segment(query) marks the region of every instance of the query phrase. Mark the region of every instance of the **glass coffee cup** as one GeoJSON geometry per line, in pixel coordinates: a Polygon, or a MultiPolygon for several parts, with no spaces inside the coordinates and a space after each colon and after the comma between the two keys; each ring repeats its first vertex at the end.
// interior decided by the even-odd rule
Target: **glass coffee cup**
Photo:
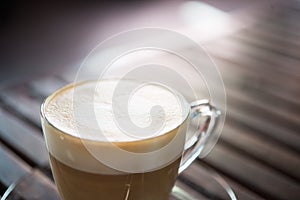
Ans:
{"type": "MultiPolygon", "coordinates": [[[[129,97],[126,91],[116,92],[117,80],[89,81],[67,86],[57,91],[46,99],[41,108],[41,120],[50,160],[52,172],[62,200],[100,199],[125,200],[131,199],[138,200],[156,199],[157,200],[168,200],[178,175],[192,163],[206,146],[215,144],[211,140],[221,112],[210,104],[208,100],[201,100],[188,104],[182,95],[167,87],[153,83],[145,84],[135,90],[135,95],[129,97]]],[[[121,88],[133,87],[134,81],[127,81],[121,88]]]]}

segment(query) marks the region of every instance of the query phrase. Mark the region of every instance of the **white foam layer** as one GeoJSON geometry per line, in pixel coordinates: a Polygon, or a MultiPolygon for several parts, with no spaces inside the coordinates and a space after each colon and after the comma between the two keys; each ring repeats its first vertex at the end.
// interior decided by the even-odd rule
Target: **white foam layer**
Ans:
{"type": "MultiPolygon", "coordinates": [[[[149,136],[157,136],[167,132],[175,128],[181,124],[186,114],[182,108],[182,100],[171,91],[165,87],[160,86],[156,84],[145,84],[141,86],[133,91],[130,91],[126,88],[115,89],[119,81],[113,80],[100,82],[90,82],[77,86],[74,93],[74,87],[63,91],[51,99],[45,109],[45,115],[50,123],[59,129],[72,135],[91,140],[116,142],[137,140],[149,136]],[[148,126],[149,135],[141,136],[131,133],[130,127],[122,127],[121,122],[125,122],[125,126],[129,123],[133,123],[141,131],[148,126]],[[158,105],[162,108],[151,113],[151,108],[158,105]],[[152,120],[156,120],[157,123],[151,125],[152,120]],[[156,124],[161,124],[161,126],[157,128],[156,124]],[[94,117],[97,121],[90,119],[94,117]],[[81,129],[86,131],[79,132],[81,129]],[[129,99],[129,102],[123,102],[129,99]],[[113,106],[115,110],[113,113],[113,106]]],[[[128,86],[134,86],[135,82],[124,81],[132,84],[128,86]]]]}
{"type": "Polygon", "coordinates": [[[185,139],[185,131],[186,123],[183,123],[187,116],[189,110],[187,104],[181,96],[167,88],[153,83],[140,85],[133,81],[128,81],[118,85],[118,80],[108,80],[99,82],[88,82],[79,84],[75,86],[69,86],[55,93],[46,100],[43,110],[45,118],[43,121],[43,127],[48,149],[51,154],[60,161],[70,166],[86,171],[96,173],[118,173],[123,171],[127,172],[131,171],[135,172],[148,171],[159,168],[171,162],[176,159],[181,155],[185,139]],[[131,126],[121,127],[131,123],[134,125],[133,130],[131,126]],[[156,106],[157,110],[152,108],[156,106]]]}

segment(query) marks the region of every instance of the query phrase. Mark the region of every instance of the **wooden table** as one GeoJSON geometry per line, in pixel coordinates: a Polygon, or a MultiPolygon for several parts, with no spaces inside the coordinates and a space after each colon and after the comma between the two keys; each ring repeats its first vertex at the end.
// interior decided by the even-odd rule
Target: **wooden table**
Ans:
{"type": "MultiPolygon", "coordinates": [[[[220,38],[206,45],[208,51],[220,69],[226,88],[228,104],[227,116],[224,128],[218,143],[206,158],[196,160],[183,174],[178,177],[177,185],[197,199],[225,199],[224,194],[221,189],[213,186],[210,181],[212,171],[217,172],[233,189],[238,199],[246,200],[251,199],[300,199],[300,93],[300,2],[275,8],[252,26],[225,37],[220,38]]],[[[47,152],[42,134],[39,116],[39,111],[42,100],[56,89],[68,83],[63,74],[52,76],[38,77],[3,88],[0,94],[0,195],[4,193],[10,185],[25,177],[25,187],[18,192],[22,200],[39,199],[48,200],[59,199],[52,177],[49,165],[47,152]]],[[[176,195],[173,199],[179,199],[176,195]]]]}

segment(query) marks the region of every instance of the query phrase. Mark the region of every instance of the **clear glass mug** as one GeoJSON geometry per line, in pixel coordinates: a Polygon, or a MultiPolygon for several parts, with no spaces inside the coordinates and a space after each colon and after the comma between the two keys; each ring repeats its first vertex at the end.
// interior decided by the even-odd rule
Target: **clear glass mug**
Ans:
{"type": "Polygon", "coordinates": [[[207,145],[211,145],[211,141],[220,115],[220,111],[210,104],[208,100],[200,100],[186,106],[187,113],[179,126],[161,135],[136,141],[128,142],[116,142],[116,145],[123,150],[128,151],[138,157],[130,158],[125,158],[119,155],[120,160],[110,159],[117,161],[114,164],[126,170],[120,170],[115,168],[111,168],[107,165],[100,162],[98,158],[90,150],[111,154],[113,150],[110,146],[110,142],[96,141],[81,138],[71,135],[52,124],[47,118],[45,114],[45,109],[54,98],[60,95],[65,91],[78,87],[82,84],[66,86],[48,97],[42,105],[41,110],[41,118],[44,135],[49,153],[51,167],[55,181],[62,199],[65,200],[100,199],[125,199],[144,200],[148,199],[165,200],[169,198],[178,175],[184,170],[198,157],[202,150],[207,145]],[[143,171],[139,170],[135,171],[135,166],[144,166],[143,171]],[[148,155],[148,151],[152,153],[148,155]],[[164,163],[159,163],[163,160],[164,163]],[[152,167],[159,166],[159,168],[152,167]]]}

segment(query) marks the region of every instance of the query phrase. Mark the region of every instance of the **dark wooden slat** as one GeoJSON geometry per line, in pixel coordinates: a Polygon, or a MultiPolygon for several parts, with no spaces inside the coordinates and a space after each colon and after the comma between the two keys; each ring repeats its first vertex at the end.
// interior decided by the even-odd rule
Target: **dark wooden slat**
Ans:
{"type": "Polygon", "coordinates": [[[289,112],[285,110],[277,108],[276,105],[272,106],[271,107],[272,103],[264,102],[259,101],[259,100],[247,95],[242,92],[236,92],[232,90],[228,90],[228,107],[237,107],[242,113],[246,113],[247,115],[255,117],[265,122],[266,123],[273,124],[273,127],[279,129],[284,127],[289,133],[297,136],[299,132],[300,128],[300,117],[296,115],[293,116],[293,114],[289,115],[289,112]]]}
{"type": "MultiPolygon", "coordinates": [[[[270,76],[269,69],[265,69],[253,67],[240,59],[235,62],[231,60],[213,56],[214,61],[219,68],[223,78],[227,92],[229,91],[231,93],[237,91],[243,96],[255,93],[255,90],[262,90],[265,84],[270,84],[274,85],[279,83],[288,85],[285,87],[292,87],[297,88],[300,83],[300,79],[294,79],[289,76],[284,77],[282,74],[277,73],[270,76]]],[[[295,102],[297,107],[293,106],[289,113],[281,113],[280,115],[285,115],[285,117],[292,121],[294,120],[298,120],[296,116],[290,115],[290,112],[294,112],[297,110],[298,117],[300,114],[300,102],[295,102]]],[[[285,108],[292,102],[286,101],[280,102],[281,106],[278,103],[274,105],[273,101],[268,101],[265,107],[274,106],[271,108],[277,111],[280,106],[285,108]]],[[[275,91],[282,92],[277,88],[273,88],[277,90],[275,91]]],[[[266,93],[273,90],[264,90],[266,93]]],[[[256,99],[260,97],[257,95],[256,99]]],[[[262,97],[260,100],[264,100],[262,97]]]]}
{"type": "Polygon", "coordinates": [[[276,102],[278,106],[283,107],[285,111],[282,115],[287,115],[291,112],[291,116],[287,118],[291,118],[294,116],[293,115],[298,117],[295,117],[295,119],[299,118],[300,108],[300,101],[299,101],[295,98],[291,97],[291,95],[287,95],[282,93],[280,90],[274,89],[270,90],[266,90],[262,87],[260,83],[261,81],[253,79],[253,84],[244,84],[242,88],[248,95],[258,99],[263,99],[270,104],[276,104],[276,102]]]}
{"type": "Polygon", "coordinates": [[[32,200],[36,199],[51,200],[60,199],[56,190],[54,183],[50,180],[42,173],[38,170],[31,171],[32,169],[28,164],[21,159],[1,143],[0,144],[0,183],[8,187],[15,182],[16,185],[12,193],[20,197],[25,200],[32,200]]]}
{"type": "Polygon", "coordinates": [[[232,149],[229,148],[221,143],[218,143],[213,150],[205,159],[205,160],[216,168],[224,172],[253,190],[259,193],[267,198],[278,199],[298,199],[300,196],[300,185],[295,182],[291,179],[256,161],[248,157],[242,155],[232,149]]]}
{"type": "Polygon", "coordinates": [[[289,101],[292,99],[285,98],[281,95],[282,96],[277,96],[279,95],[270,91],[264,91],[254,87],[245,87],[245,91],[246,89],[248,95],[258,99],[264,99],[265,102],[270,102],[275,105],[280,106],[284,111],[285,109],[286,114],[288,114],[290,113],[292,117],[294,116],[298,116],[294,118],[298,118],[300,112],[300,108],[299,103],[295,101],[293,102],[289,101]]]}
{"type": "MultiPolygon", "coordinates": [[[[257,119],[253,118],[252,122],[258,122],[259,128],[261,130],[268,130],[262,123],[267,121],[268,127],[272,127],[271,128],[268,133],[269,137],[270,136],[274,135],[276,139],[281,140],[285,142],[285,144],[290,144],[295,149],[299,150],[299,144],[295,141],[299,141],[299,138],[297,138],[297,126],[299,126],[299,115],[293,115],[293,113],[288,112],[285,110],[281,110],[275,107],[278,105],[274,105],[273,108],[269,106],[272,105],[272,101],[259,103],[256,99],[250,98],[249,100],[249,95],[245,96],[242,92],[236,94],[234,99],[240,100],[241,98],[245,102],[245,106],[249,108],[249,104],[258,104],[258,105],[262,111],[267,109],[273,113],[268,115],[268,116],[261,119],[263,122],[261,122],[257,119]],[[275,124],[274,121],[270,121],[269,118],[276,118],[276,114],[278,119],[275,124]],[[277,131],[274,132],[274,134],[270,133],[272,130],[276,129],[278,125],[277,131]],[[286,119],[286,121],[280,119],[283,115],[286,119]],[[292,128],[291,124],[293,124],[294,130],[290,131],[288,130],[292,128]],[[283,126],[278,126],[283,123],[287,124],[283,126]],[[283,137],[288,134],[287,138],[283,137]],[[274,116],[274,112],[276,112],[275,114],[274,116]]],[[[235,108],[235,113],[232,113],[237,117],[241,117],[238,112],[242,112],[238,109],[244,107],[236,102],[238,101],[233,101],[232,105],[239,105],[239,108],[235,108]]],[[[265,114],[262,112],[258,112],[251,116],[260,118],[259,113],[265,114]]],[[[246,116],[250,113],[244,112],[243,118],[238,119],[245,119],[250,117],[246,116]]],[[[276,91],[282,94],[282,91],[277,89],[267,91],[276,91]]],[[[296,108],[298,107],[293,107],[292,110],[300,110],[296,108]]],[[[256,127],[255,123],[249,123],[255,127],[256,127]]],[[[234,80],[234,72],[232,76],[234,80]]],[[[296,84],[295,87],[299,87],[296,84]]],[[[242,91],[245,88],[241,88],[242,91]]],[[[251,93],[255,93],[255,89],[254,91],[251,93]]],[[[250,121],[244,121],[248,123],[250,121]]],[[[230,97],[230,92],[228,92],[230,97]]],[[[251,85],[251,82],[248,84],[251,85]]],[[[226,79],[225,82],[226,84],[226,79]]],[[[230,100],[229,103],[230,105],[230,100]]],[[[260,110],[255,110],[258,111],[260,110]]]]}
{"type": "MultiPolygon", "coordinates": [[[[232,93],[236,91],[241,95],[245,96],[255,103],[262,104],[264,108],[277,113],[280,113],[280,116],[284,116],[289,121],[299,120],[300,114],[300,104],[296,104],[296,105],[291,102],[284,99],[278,98],[274,98],[274,96],[269,94],[265,91],[261,92],[259,82],[266,81],[266,76],[264,75],[269,72],[262,69],[257,70],[254,68],[240,64],[235,63],[225,59],[215,58],[214,61],[218,65],[222,75],[225,85],[227,92],[232,93]]],[[[279,77],[275,77],[270,80],[267,80],[269,82],[277,81],[278,80],[284,82],[289,78],[291,81],[291,77],[285,77],[284,81],[281,74],[277,76],[279,77]]],[[[294,84],[299,85],[300,83],[300,79],[296,80],[294,84]]],[[[295,122],[298,123],[299,121],[295,122]]]]}
{"type": "Polygon", "coordinates": [[[283,112],[279,115],[284,117],[285,119],[293,121],[298,121],[300,113],[300,103],[296,99],[281,93],[280,89],[265,89],[264,87],[265,79],[252,76],[246,72],[240,72],[242,71],[235,68],[236,72],[232,71],[231,75],[222,72],[224,79],[226,90],[232,92],[239,93],[239,95],[232,94],[233,96],[237,96],[241,95],[245,97],[250,99],[254,99],[253,104],[258,104],[263,105],[264,103],[264,108],[272,112],[276,112],[278,113],[283,112]]]}
{"type": "Polygon", "coordinates": [[[35,200],[39,199],[48,200],[60,200],[60,198],[53,182],[51,181],[43,174],[38,170],[34,170],[34,171],[27,176],[26,176],[22,179],[20,181],[15,187],[13,191],[10,195],[13,197],[8,199],[15,199],[14,195],[15,196],[17,196],[25,200],[35,200]]]}
{"type": "Polygon", "coordinates": [[[272,123],[267,123],[264,121],[255,117],[247,115],[247,113],[241,113],[240,109],[232,107],[228,109],[228,115],[239,121],[241,123],[245,124],[250,127],[254,130],[257,130],[259,133],[276,140],[281,143],[295,150],[296,151],[300,152],[299,141],[299,135],[295,133],[292,133],[284,127],[274,127],[272,123]]]}
{"type": "Polygon", "coordinates": [[[195,190],[199,192],[204,194],[211,199],[213,198],[216,199],[226,199],[228,196],[225,192],[223,188],[218,185],[207,172],[200,171],[195,172],[194,169],[196,164],[193,163],[189,168],[188,168],[180,175],[179,180],[183,182],[191,187],[195,190]]]}
{"type": "Polygon", "coordinates": [[[45,98],[60,88],[66,85],[67,83],[64,81],[55,77],[45,77],[32,81],[29,85],[31,94],[32,93],[39,98],[43,99],[45,98]]]}
{"type": "Polygon", "coordinates": [[[287,37],[296,38],[300,36],[299,29],[298,21],[300,17],[298,16],[300,15],[294,15],[293,17],[289,16],[284,16],[286,17],[275,15],[270,15],[260,22],[257,23],[257,27],[258,27],[269,32],[274,32],[279,34],[284,37],[287,37]]]}
{"type": "Polygon", "coordinates": [[[223,140],[240,149],[241,151],[246,152],[256,158],[262,162],[266,163],[275,168],[279,169],[292,177],[294,177],[300,181],[300,173],[299,169],[300,163],[300,155],[293,152],[279,145],[274,143],[266,138],[261,137],[250,130],[244,128],[238,127],[238,125],[231,122],[227,120],[227,122],[224,128],[220,139],[223,140]]]}
{"type": "Polygon", "coordinates": [[[228,98],[228,102],[231,106],[235,106],[240,108],[244,112],[248,113],[248,115],[251,115],[263,120],[267,123],[271,123],[274,124],[274,127],[284,127],[291,132],[294,132],[296,135],[300,129],[300,115],[296,111],[292,112],[286,109],[282,108],[277,104],[272,103],[259,98],[253,95],[248,95],[247,91],[238,91],[227,89],[228,98]]]}
{"type": "Polygon", "coordinates": [[[279,75],[275,76],[275,74],[272,75],[268,74],[268,71],[259,70],[259,71],[252,70],[251,68],[246,68],[247,66],[240,65],[240,68],[236,68],[230,75],[223,72],[225,81],[227,83],[232,87],[238,89],[243,92],[248,92],[244,89],[250,89],[254,90],[258,89],[266,92],[271,93],[268,91],[277,90],[277,93],[287,94],[289,96],[298,98],[296,94],[292,94],[297,91],[297,87],[300,83],[298,79],[292,79],[292,77],[288,77],[284,78],[279,75]]]}
{"type": "MultiPolygon", "coordinates": [[[[300,152],[300,145],[299,147],[300,136],[297,130],[290,129],[288,126],[284,126],[280,125],[279,121],[281,120],[280,116],[280,112],[275,113],[269,111],[264,108],[264,104],[257,104],[255,100],[251,101],[247,96],[245,96],[241,93],[233,92],[233,90],[229,90],[227,93],[228,96],[227,111],[228,116],[235,119],[241,123],[245,124],[250,127],[254,130],[257,130],[257,134],[263,134],[271,139],[273,139],[287,146],[296,151],[300,152]],[[264,117],[265,113],[263,112],[269,112],[269,115],[266,117],[264,117]],[[276,119],[276,114],[278,115],[276,119]]],[[[215,99],[215,103],[218,104],[218,99],[215,99]]],[[[286,123],[293,124],[292,122],[286,121],[286,123]]],[[[299,124],[294,124],[296,128],[299,124]]]]}
{"type": "Polygon", "coordinates": [[[273,99],[275,101],[282,101],[282,105],[283,103],[285,107],[288,107],[295,110],[293,111],[299,113],[299,109],[300,101],[299,102],[297,98],[290,97],[292,96],[290,95],[283,94],[280,90],[272,89],[274,90],[266,90],[263,88],[258,84],[254,84],[250,87],[248,86],[244,89],[247,90],[248,94],[255,96],[261,95],[260,96],[263,98],[272,100],[270,101],[271,103],[273,99]]]}
{"type": "Polygon", "coordinates": [[[241,58],[227,58],[224,56],[216,54],[216,56],[212,56],[217,63],[217,65],[223,74],[229,76],[229,72],[236,74],[240,74],[244,77],[247,77],[250,82],[252,79],[252,84],[255,84],[255,82],[260,80],[270,84],[275,85],[286,83],[288,87],[289,86],[293,87],[300,83],[298,77],[291,76],[291,74],[284,73],[275,70],[282,67],[273,66],[271,67],[267,64],[261,61],[259,62],[253,58],[244,59],[245,55],[241,54],[241,58]]]}
{"type": "Polygon", "coordinates": [[[287,2],[287,3],[276,10],[276,12],[269,13],[261,20],[257,23],[262,25],[265,24],[278,30],[281,30],[297,34],[300,27],[298,20],[300,17],[298,10],[299,10],[299,2],[296,3],[291,0],[287,2]]]}
{"type": "Polygon", "coordinates": [[[1,143],[0,144],[0,182],[6,187],[20,179],[22,177],[30,172],[31,168],[27,163],[22,160],[16,155],[1,143]]]}
{"type": "MultiPolygon", "coordinates": [[[[288,62],[283,65],[270,65],[263,60],[255,59],[260,56],[256,55],[255,56],[255,52],[252,47],[248,44],[244,44],[243,42],[231,37],[230,37],[214,46],[210,46],[210,52],[218,58],[221,58],[225,64],[238,65],[234,68],[240,71],[246,71],[251,76],[264,79],[273,84],[284,83],[289,85],[291,80],[298,84],[300,81],[295,75],[298,75],[292,73],[293,71],[289,71],[289,67],[294,71],[298,71],[297,65],[291,65],[288,62]],[[218,48],[224,48],[231,51],[229,52],[223,53],[218,50],[218,48]]],[[[222,61],[218,65],[222,70],[222,67],[226,69],[223,65],[222,61]]],[[[258,41],[259,43],[262,41],[258,41]]],[[[254,39],[257,40],[257,38],[254,39]]]]}
{"type": "MultiPolygon", "coordinates": [[[[300,28],[300,26],[295,26],[300,23],[297,23],[299,22],[293,24],[293,26],[289,27],[287,31],[284,27],[286,24],[293,23],[288,18],[283,25],[283,27],[281,23],[280,25],[276,27],[276,23],[268,26],[264,26],[261,24],[266,23],[270,23],[274,22],[274,17],[266,17],[266,18],[257,23],[257,25],[255,29],[255,32],[257,32],[261,35],[259,36],[264,36],[271,39],[276,39],[276,40],[279,44],[283,42],[284,44],[300,46],[300,41],[297,41],[298,35],[292,35],[288,33],[290,32],[295,33],[299,32],[300,28]],[[274,26],[277,30],[274,31],[269,29],[270,26],[274,26]],[[288,37],[282,37],[284,36],[290,36],[288,37]]],[[[297,22],[300,17],[299,14],[296,19],[297,22]]],[[[252,31],[251,29],[250,32],[252,31]]]]}
{"type": "Polygon", "coordinates": [[[264,45],[270,48],[285,49],[286,51],[285,53],[291,54],[295,56],[295,57],[300,56],[295,53],[299,52],[300,45],[300,41],[296,39],[296,40],[290,37],[283,37],[279,34],[273,32],[269,32],[265,30],[258,28],[253,27],[255,28],[244,30],[233,36],[242,37],[246,39],[255,40],[257,40],[252,42],[255,42],[259,41],[260,42],[264,45]]]}
{"type": "Polygon", "coordinates": [[[295,15],[299,16],[300,12],[298,11],[300,11],[300,7],[299,2],[294,0],[293,3],[292,3],[288,5],[287,6],[288,11],[289,9],[289,13],[291,13],[295,15]]]}
{"type": "Polygon", "coordinates": [[[40,166],[45,167],[49,165],[48,154],[46,148],[45,143],[42,136],[38,131],[38,130],[31,127],[22,121],[13,116],[0,108],[0,135],[1,139],[10,145],[27,158],[31,160],[35,163],[40,166]]]}
{"type": "Polygon", "coordinates": [[[265,46],[260,42],[258,38],[252,39],[254,40],[248,41],[251,39],[246,39],[246,37],[240,37],[240,40],[238,40],[233,36],[228,38],[229,42],[233,43],[232,44],[232,45],[236,45],[239,49],[240,53],[251,56],[251,57],[260,59],[261,60],[266,62],[266,64],[270,64],[272,69],[273,69],[277,66],[283,66],[286,68],[281,70],[290,70],[290,74],[298,71],[298,67],[297,67],[300,61],[299,58],[292,57],[292,56],[286,53],[282,53],[278,52],[278,49],[274,48],[269,48],[265,46]]]}
{"type": "MultiPolygon", "coordinates": [[[[228,199],[228,195],[223,187],[213,178],[212,173],[216,173],[210,170],[209,167],[202,162],[194,162],[190,167],[186,169],[181,176],[182,181],[192,185],[196,188],[201,191],[205,194],[211,199],[228,199]]],[[[238,199],[250,200],[257,199],[262,199],[260,196],[252,192],[235,182],[231,180],[227,177],[221,176],[229,185],[231,187],[235,194],[238,199]]]]}
{"type": "MultiPolygon", "coordinates": [[[[293,59],[300,60],[299,49],[300,51],[299,47],[293,48],[289,47],[287,44],[285,45],[267,40],[262,38],[256,37],[254,38],[250,36],[252,35],[247,34],[247,31],[246,31],[239,34],[236,34],[231,37],[237,41],[238,41],[261,48],[278,55],[288,57],[293,59]]],[[[299,36],[298,40],[300,38],[299,36]]]]}
{"type": "Polygon", "coordinates": [[[41,101],[37,101],[37,100],[30,97],[23,91],[21,91],[17,89],[8,89],[10,90],[5,90],[0,93],[0,97],[6,106],[7,105],[13,110],[24,117],[24,118],[28,119],[33,123],[38,126],[40,126],[40,109],[41,101]]]}
{"type": "Polygon", "coordinates": [[[291,59],[274,55],[273,53],[260,48],[256,46],[251,45],[240,42],[231,37],[227,37],[207,45],[205,46],[210,54],[221,57],[221,58],[225,58],[229,60],[238,61],[244,66],[251,66],[251,68],[264,69],[269,70],[268,76],[276,73],[283,75],[287,75],[290,77],[300,77],[300,75],[293,72],[298,71],[299,62],[291,59]]]}
{"type": "Polygon", "coordinates": [[[4,194],[7,188],[0,182],[0,195],[1,193],[0,197],[1,199],[1,195],[4,194]]]}
{"type": "MultiPolygon", "coordinates": [[[[300,130],[300,111],[300,105],[298,109],[295,107],[290,107],[287,111],[287,104],[290,102],[279,102],[266,100],[258,95],[255,95],[255,91],[249,92],[248,86],[253,84],[245,78],[246,72],[241,72],[241,70],[235,69],[234,72],[228,73],[229,72],[224,73],[222,72],[226,88],[226,92],[228,97],[228,103],[236,105],[237,104],[242,104],[238,102],[243,102],[243,106],[244,110],[249,110],[254,112],[253,107],[258,107],[254,110],[259,117],[263,117],[264,114],[268,116],[263,118],[266,120],[271,120],[273,123],[276,122],[275,125],[281,126],[285,126],[292,130],[296,131],[300,130]]],[[[221,63],[227,70],[231,71],[234,67],[224,63],[225,62],[219,62],[216,59],[215,63],[221,63]]]]}
{"type": "Polygon", "coordinates": [[[215,169],[202,159],[199,159],[198,157],[198,163],[206,169],[211,170],[213,170],[213,173],[217,173],[217,176],[221,177],[232,189],[234,192],[238,200],[241,199],[252,199],[259,200],[264,198],[262,197],[256,193],[250,190],[248,189],[250,188],[245,187],[238,182],[237,182],[225,175],[215,169]]]}
{"type": "Polygon", "coordinates": [[[194,190],[180,181],[178,179],[175,185],[177,186],[174,188],[173,189],[173,195],[172,195],[174,199],[179,200],[208,200],[208,198],[194,190]]]}

